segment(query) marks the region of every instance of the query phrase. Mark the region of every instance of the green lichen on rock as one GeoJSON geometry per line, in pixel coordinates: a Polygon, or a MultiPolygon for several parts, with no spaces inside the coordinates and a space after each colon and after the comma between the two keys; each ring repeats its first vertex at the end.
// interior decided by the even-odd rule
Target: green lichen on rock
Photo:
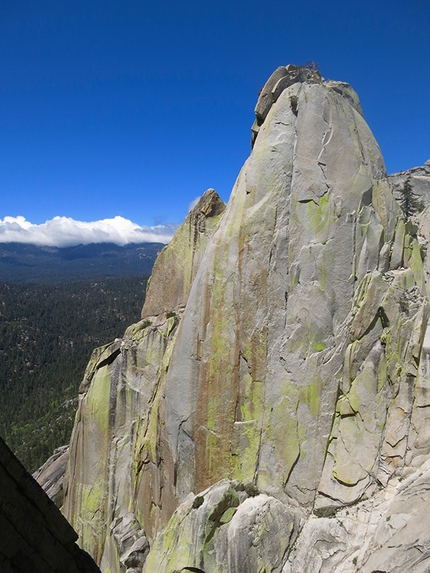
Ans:
{"type": "Polygon", "coordinates": [[[282,558],[297,535],[298,517],[296,513],[276,499],[260,494],[250,497],[246,494],[246,486],[240,482],[223,480],[200,494],[197,498],[191,495],[179,507],[172,516],[164,531],[155,540],[142,572],[160,571],[171,573],[176,571],[197,569],[214,573],[224,573],[228,571],[246,571],[250,573],[259,573],[269,567],[273,571],[278,570],[282,563],[282,558]],[[204,500],[196,504],[195,499],[204,500]]]}
{"type": "Polygon", "coordinates": [[[419,245],[417,241],[413,241],[407,246],[408,254],[403,256],[407,262],[407,266],[412,270],[415,280],[420,290],[423,294],[426,292],[426,288],[423,264],[421,253],[419,245]]]}
{"type": "MultiPolygon", "coordinates": [[[[412,409],[411,381],[417,372],[416,366],[424,335],[427,302],[423,297],[412,269],[390,270],[386,275],[374,272],[365,276],[356,291],[354,316],[350,328],[350,344],[345,352],[344,377],[338,402],[328,450],[329,454],[319,487],[319,492],[328,498],[318,497],[316,507],[318,513],[326,506],[340,506],[344,503],[354,503],[376,486],[376,478],[383,469],[384,475],[390,475],[405,458],[407,430],[412,409]]],[[[422,268],[421,258],[417,263],[417,268],[422,268]]]]}
{"type": "Polygon", "coordinates": [[[240,407],[240,417],[235,421],[232,448],[232,474],[235,479],[239,479],[244,481],[253,479],[256,471],[256,462],[260,445],[261,431],[261,419],[264,408],[264,393],[262,381],[256,380],[252,380],[251,374],[247,374],[244,379],[245,397],[240,407]]]}
{"type": "MultiPolygon", "coordinates": [[[[97,562],[107,562],[120,552],[110,526],[110,516],[114,513],[118,518],[135,509],[137,503],[132,494],[136,491],[136,468],[139,464],[139,459],[134,452],[140,441],[135,439],[142,434],[135,434],[135,425],[139,417],[155,394],[154,385],[158,376],[169,363],[165,356],[170,340],[176,331],[177,318],[159,319],[151,328],[143,328],[139,325],[127,328],[127,336],[116,344],[120,351],[106,356],[106,349],[99,354],[99,362],[95,364],[91,382],[81,401],[77,416],[80,421],[75,428],[72,443],[83,445],[73,451],[71,461],[80,472],[79,479],[74,485],[74,493],[66,498],[64,509],[82,538],[83,547],[97,557],[97,562]],[[90,458],[81,459],[83,446],[90,458]],[[116,491],[113,496],[112,483],[116,491]]],[[[147,441],[155,458],[156,434],[153,440],[147,441]]],[[[112,572],[120,570],[112,563],[112,572]]]]}
{"type": "Polygon", "coordinates": [[[333,196],[326,190],[322,196],[308,201],[296,204],[297,211],[299,220],[301,220],[303,225],[308,226],[313,234],[315,243],[325,244],[332,235],[334,226],[336,219],[335,209],[333,203],[333,196]]]}

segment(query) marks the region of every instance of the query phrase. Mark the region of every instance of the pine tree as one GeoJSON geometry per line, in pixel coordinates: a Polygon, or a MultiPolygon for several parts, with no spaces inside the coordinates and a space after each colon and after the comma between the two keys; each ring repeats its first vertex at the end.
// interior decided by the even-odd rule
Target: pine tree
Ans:
{"type": "Polygon", "coordinates": [[[423,210],[424,209],[424,205],[422,201],[417,194],[413,192],[413,190],[410,175],[406,180],[403,187],[399,189],[400,197],[399,203],[404,215],[408,218],[414,214],[423,210]]]}

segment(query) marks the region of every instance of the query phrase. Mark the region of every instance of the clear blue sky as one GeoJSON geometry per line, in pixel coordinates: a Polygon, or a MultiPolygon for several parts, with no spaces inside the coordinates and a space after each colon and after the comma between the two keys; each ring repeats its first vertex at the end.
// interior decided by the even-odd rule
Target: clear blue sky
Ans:
{"type": "Polygon", "coordinates": [[[423,164],[430,156],[430,71],[430,5],[428,0],[318,0],[226,1],[46,0],[5,0],[0,3],[0,218],[22,216],[36,225],[59,215],[86,222],[119,216],[141,225],[182,222],[191,201],[212,186],[227,200],[237,175],[250,150],[250,131],[258,91],[276,66],[317,61],[324,78],[348,81],[359,94],[366,118],[382,150],[389,173],[423,164]]]}

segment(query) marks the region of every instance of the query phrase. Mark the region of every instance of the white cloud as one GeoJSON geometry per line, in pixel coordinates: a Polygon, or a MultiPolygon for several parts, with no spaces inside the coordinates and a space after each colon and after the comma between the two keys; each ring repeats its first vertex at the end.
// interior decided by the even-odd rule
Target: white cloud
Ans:
{"type": "Polygon", "coordinates": [[[52,246],[61,247],[82,244],[111,242],[120,245],[131,243],[154,242],[168,243],[172,237],[177,226],[173,225],[158,225],[150,227],[142,227],[120,216],[108,219],[91,222],[78,221],[71,218],[58,216],[41,224],[34,224],[28,221],[22,216],[13,217],[8,216],[0,220],[0,243],[14,242],[34,244],[42,246],[52,246]]]}

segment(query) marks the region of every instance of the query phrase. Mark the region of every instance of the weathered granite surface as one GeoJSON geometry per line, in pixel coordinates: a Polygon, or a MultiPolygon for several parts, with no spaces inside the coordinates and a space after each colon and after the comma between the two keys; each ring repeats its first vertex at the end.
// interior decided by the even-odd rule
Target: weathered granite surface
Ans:
{"type": "MultiPolygon", "coordinates": [[[[246,573],[320,571],[400,571],[402,566],[425,567],[430,532],[417,533],[420,507],[427,507],[427,462],[430,458],[428,297],[430,216],[427,210],[413,221],[405,221],[390,188],[380,150],[362,115],[358,97],[347,83],[323,80],[315,70],[288,65],[277,69],[261,92],[256,111],[252,153],[241,170],[227,208],[204,211],[201,204],[190,215],[156,263],[140,323],[129,328],[123,339],[95,352],[84,380],[71,448],[64,510],[81,537],[81,544],[110,572],[190,571],[246,573]]],[[[212,192],[207,192],[202,205],[220,204],[212,192]]]]}
{"type": "Polygon", "coordinates": [[[77,535],[55,505],[0,438],[0,571],[6,573],[12,572],[27,573],[96,573],[100,571],[90,556],[76,545],[77,535]]]}

